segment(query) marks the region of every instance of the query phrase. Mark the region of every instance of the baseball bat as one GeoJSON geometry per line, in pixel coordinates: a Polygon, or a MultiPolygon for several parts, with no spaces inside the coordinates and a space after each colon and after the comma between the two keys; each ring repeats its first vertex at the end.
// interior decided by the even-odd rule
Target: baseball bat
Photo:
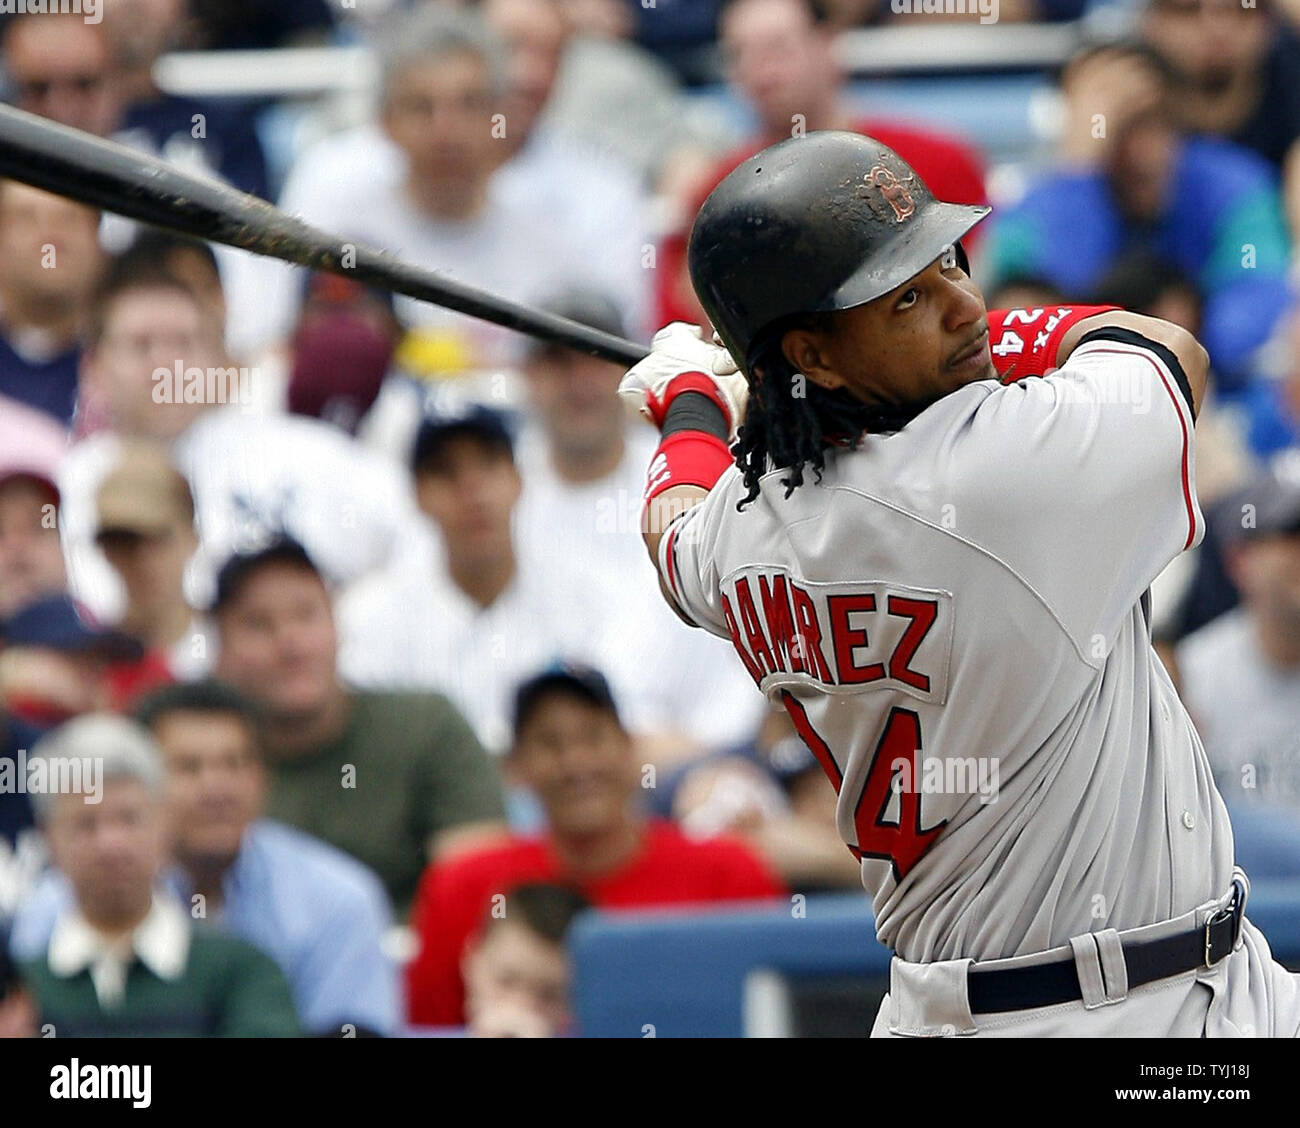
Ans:
{"type": "Polygon", "coordinates": [[[648,348],[568,319],[528,307],[453,280],[374,249],[319,230],[256,197],[209,178],[185,172],[157,158],[12,107],[0,106],[0,175],[163,229],[353,279],[421,300],[628,367],[647,356],[648,348]]]}

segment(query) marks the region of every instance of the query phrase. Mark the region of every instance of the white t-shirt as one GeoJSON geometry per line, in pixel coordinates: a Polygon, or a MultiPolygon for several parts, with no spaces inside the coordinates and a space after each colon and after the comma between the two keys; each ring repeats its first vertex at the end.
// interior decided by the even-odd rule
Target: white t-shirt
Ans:
{"type": "Polygon", "coordinates": [[[705,746],[723,746],[752,738],[763,718],[764,701],[729,657],[726,644],[684,626],[659,596],[652,566],[639,531],[645,473],[659,440],[650,426],[634,422],[627,430],[625,456],[614,472],[602,479],[584,484],[567,483],[555,472],[544,437],[536,428],[524,430],[517,445],[517,459],[525,486],[516,515],[516,541],[520,557],[528,571],[550,578],[551,599],[561,606],[573,606],[586,598],[565,587],[562,576],[575,561],[615,593],[597,627],[606,676],[626,706],[630,723],[644,731],[683,731],[705,746]]]}
{"type": "MultiPolygon", "coordinates": [[[[408,478],[396,465],[327,424],[298,416],[249,414],[232,405],[209,408],[171,445],[172,461],[187,480],[194,496],[199,547],[186,572],[186,596],[193,607],[209,605],[216,573],[233,552],[256,546],[280,530],[300,541],[326,578],[341,585],[384,563],[413,526],[416,512],[408,478]]],[[[98,616],[112,622],[121,616],[126,598],[120,580],[96,545],[96,491],[119,457],[120,445],[116,435],[100,432],[73,446],[60,468],[61,530],[71,592],[98,616]]]]}
{"type": "Polygon", "coordinates": [[[837,823],[842,836],[860,855],[880,939],[906,960],[993,959],[1049,949],[1091,929],[1138,927],[1178,915],[1224,892],[1234,859],[1231,830],[1201,742],[1150,642],[1146,589],[1165,564],[1204,535],[1193,483],[1193,415],[1171,372],[1147,349],[1101,340],[1079,347],[1053,376],[1010,384],[982,380],[947,395],[894,435],[870,436],[853,451],[830,451],[821,483],[811,479],[784,500],[783,470],[765,475],[757,501],[737,513],[745,491],[738,469],[729,468],[705,500],[672,525],[660,545],[660,569],[686,612],[709,631],[729,638],[773,702],[781,702],[838,789],[837,823]]]}
{"type": "Polygon", "coordinates": [[[1300,811],[1300,668],[1281,669],[1267,661],[1260,648],[1251,616],[1241,608],[1222,615],[1184,639],[1176,651],[1184,699],[1200,731],[1220,790],[1231,800],[1256,800],[1300,811]]]}
{"type": "Polygon", "coordinates": [[[390,565],[369,577],[340,598],[335,611],[340,635],[340,671],[345,680],[366,688],[414,688],[435,690],[448,696],[468,719],[485,747],[498,754],[509,749],[514,695],[519,685],[555,662],[571,659],[599,665],[600,655],[593,645],[604,599],[578,574],[565,577],[566,591],[580,596],[563,600],[530,569],[520,569],[509,586],[487,607],[479,606],[455,584],[447,570],[443,548],[433,529],[426,531],[390,565]]]}
{"type": "MultiPolygon", "coordinates": [[[[407,168],[404,155],[378,125],[369,125],[324,138],[306,151],[293,166],[283,189],[279,206],[311,224],[386,248],[404,259],[517,301],[538,302],[571,288],[594,289],[611,297],[623,312],[630,337],[648,337],[650,274],[643,259],[649,242],[649,204],[633,178],[620,167],[545,129],[537,128],[521,151],[491,178],[487,211],[477,220],[462,224],[434,221],[413,211],[400,188],[407,168]]],[[[279,290],[277,319],[287,334],[296,312],[301,285],[298,268],[283,267],[286,277],[279,290]]],[[[399,299],[399,312],[421,324],[439,316],[430,305],[399,299]]]]}

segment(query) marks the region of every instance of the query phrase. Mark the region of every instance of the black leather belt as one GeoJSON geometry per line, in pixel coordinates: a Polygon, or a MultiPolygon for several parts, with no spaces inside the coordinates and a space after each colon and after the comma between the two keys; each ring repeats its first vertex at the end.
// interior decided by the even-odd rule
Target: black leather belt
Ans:
{"type": "MultiPolygon", "coordinates": [[[[1245,903],[1245,889],[1235,878],[1232,904],[1214,913],[1200,929],[1161,939],[1122,945],[1129,989],[1202,967],[1212,966],[1231,952],[1239,938],[1245,903]]],[[[978,964],[972,965],[966,979],[971,1014],[1017,1011],[1082,1000],[1083,996],[1073,957],[1050,964],[1001,970],[979,970],[978,964]]]]}

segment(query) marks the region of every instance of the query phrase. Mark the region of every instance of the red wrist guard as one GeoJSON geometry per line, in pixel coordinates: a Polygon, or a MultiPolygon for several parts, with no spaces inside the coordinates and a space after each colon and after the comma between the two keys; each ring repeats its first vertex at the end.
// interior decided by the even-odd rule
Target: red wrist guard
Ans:
{"type": "Polygon", "coordinates": [[[733,457],[726,443],[718,437],[699,431],[686,430],[674,433],[661,442],[649,467],[645,498],[647,504],[664,491],[678,485],[694,485],[710,490],[721,475],[732,463],[733,457]]]}
{"type": "Polygon", "coordinates": [[[694,392],[706,396],[720,409],[729,426],[734,426],[735,421],[731,419],[731,412],[713,379],[701,372],[691,371],[673,377],[665,387],[661,398],[648,393],[646,397],[646,406],[656,427],[662,428],[665,416],[670,405],[677,396],[685,392],[694,392]]]}
{"type": "Polygon", "coordinates": [[[1057,352],[1061,341],[1071,327],[1082,320],[1100,313],[1121,308],[1113,305],[1088,306],[1076,305],[1028,309],[988,310],[989,340],[993,365],[1003,384],[1034,376],[1042,376],[1057,367],[1057,352]]]}

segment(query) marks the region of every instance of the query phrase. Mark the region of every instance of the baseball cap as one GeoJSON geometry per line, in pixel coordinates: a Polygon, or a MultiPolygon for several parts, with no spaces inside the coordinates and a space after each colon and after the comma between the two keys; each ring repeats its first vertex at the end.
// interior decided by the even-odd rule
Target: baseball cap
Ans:
{"type": "Polygon", "coordinates": [[[604,675],[592,667],[576,663],[557,663],[521,684],[516,692],[513,714],[513,727],[516,735],[545,697],[556,694],[569,695],[608,712],[616,722],[621,723],[611,689],[604,675]]]}
{"type": "MultiPolygon", "coordinates": [[[[626,333],[625,320],[617,304],[604,294],[588,289],[574,289],[555,294],[539,303],[539,308],[548,313],[568,319],[615,336],[624,337],[626,333]]],[[[539,339],[530,338],[529,355],[559,351],[570,351],[567,346],[539,339]]]]}
{"type": "Polygon", "coordinates": [[[118,532],[155,535],[178,523],[191,524],[194,517],[194,504],[189,485],[161,448],[151,444],[133,442],[125,444],[117,463],[100,485],[96,496],[98,524],[97,536],[118,532]]]}
{"type": "Polygon", "coordinates": [[[378,398],[394,352],[394,342],[363,316],[344,310],[301,326],[294,337],[291,373],[287,390],[287,406],[291,413],[320,418],[354,434],[361,419],[378,398]]]}
{"type": "Polygon", "coordinates": [[[1291,471],[1278,466],[1260,474],[1238,493],[1237,507],[1242,519],[1229,524],[1229,539],[1233,541],[1245,541],[1267,536],[1300,534],[1300,469],[1291,471]],[[1250,522],[1245,519],[1248,512],[1254,518],[1250,522]]]}
{"type": "Polygon", "coordinates": [[[312,573],[324,582],[324,576],[303,546],[290,536],[280,534],[258,548],[234,553],[227,559],[218,572],[215,583],[215,595],[209,608],[212,613],[218,612],[236,598],[251,577],[264,566],[271,564],[286,564],[312,573]]]}
{"type": "Polygon", "coordinates": [[[17,477],[31,478],[46,486],[57,497],[57,477],[59,465],[68,447],[67,433],[52,417],[10,397],[0,396],[0,484],[17,477]]]}
{"type": "Polygon", "coordinates": [[[144,647],[135,639],[117,630],[100,626],[85,608],[65,594],[36,600],[16,612],[0,625],[0,639],[6,647],[31,647],[98,656],[113,662],[137,662],[144,656],[144,647]]]}
{"type": "Polygon", "coordinates": [[[480,404],[472,404],[455,413],[428,414],[422,419],[415,438],[411,462],[413,470],[417,473],[430,467],[439,457],[449,441],[459,437],[475,438],[487,447],[500,450],[513,458],[513,437],[503,414],[480,404]]]}

